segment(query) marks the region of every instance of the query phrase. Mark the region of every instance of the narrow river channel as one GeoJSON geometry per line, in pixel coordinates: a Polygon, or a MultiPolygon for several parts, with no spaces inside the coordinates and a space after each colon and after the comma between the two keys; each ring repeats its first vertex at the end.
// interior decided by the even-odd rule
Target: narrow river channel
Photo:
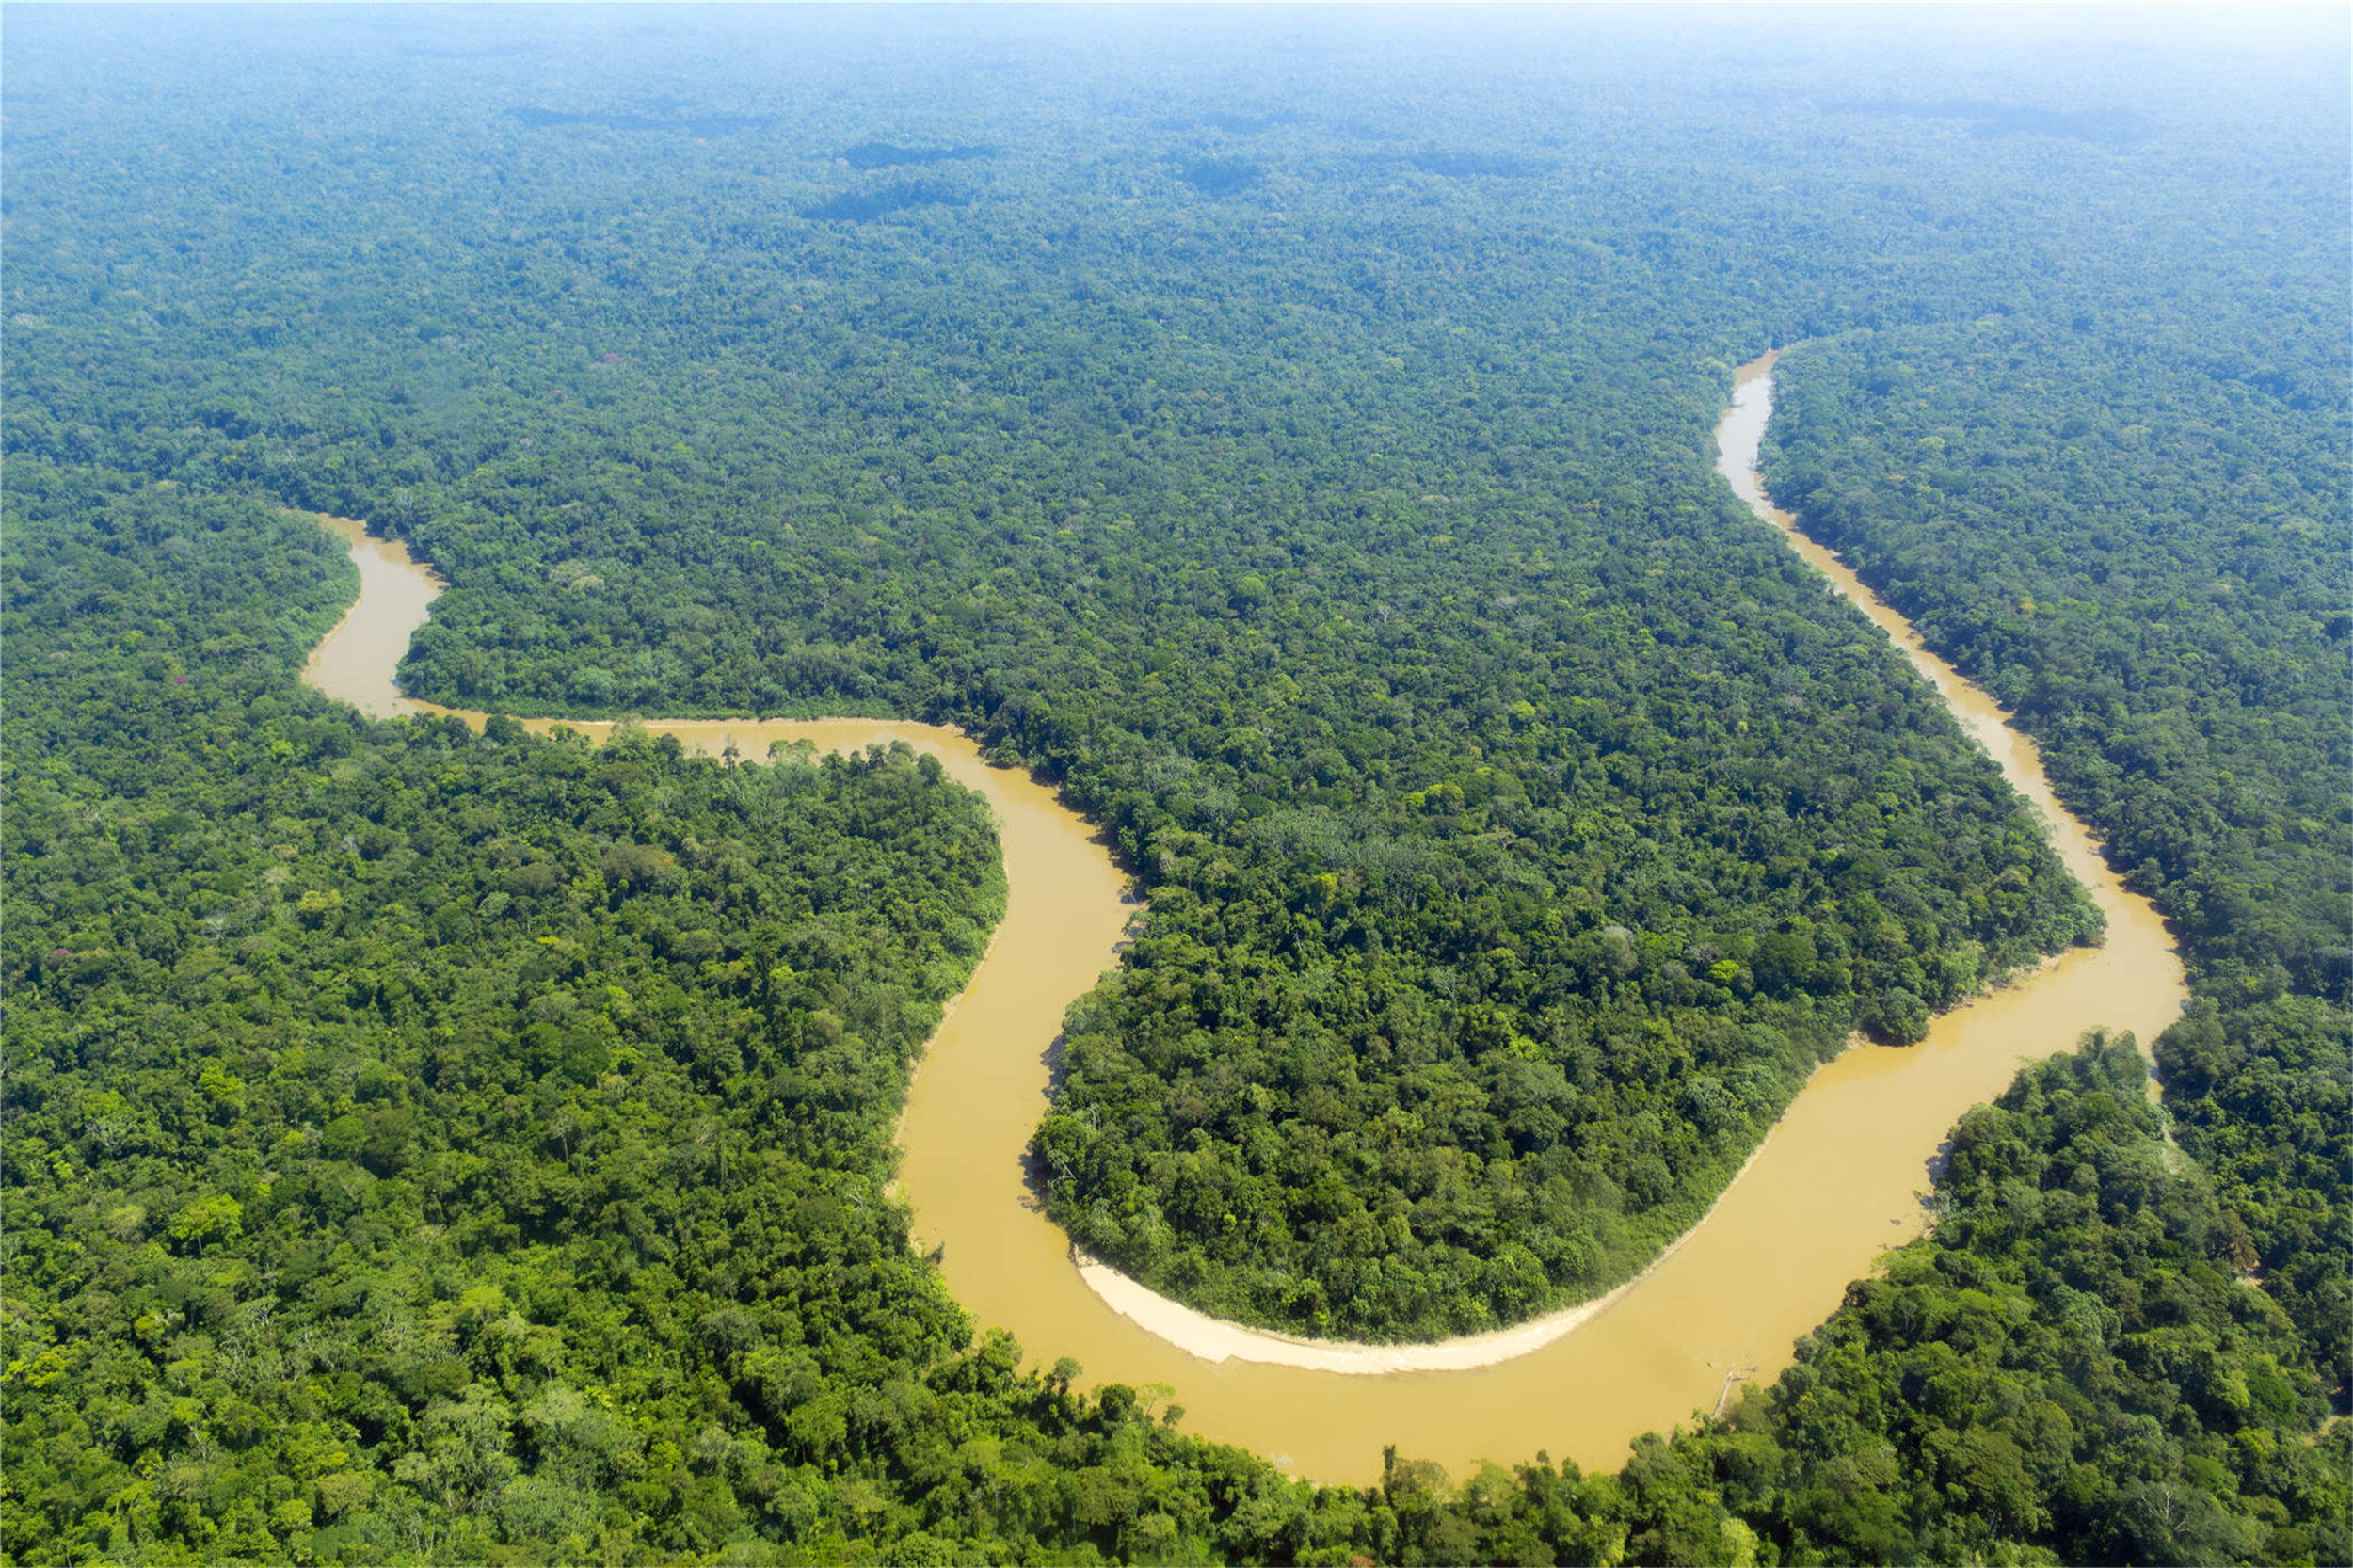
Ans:
{"type": "MultiPolygon", "coordinates": [[[[920,1065],[902,1126],[902,1181],[921,1247],[943,1245],[945,1284],[983,1325],[1012,1330],[1034,1358],[1075,1357],[1088,1381],[1168,1385],[1189,1432],[1258,1450],[1294,1473],[1338,1484],[1376,1480],[1385,1444],[1466,1476],[1484,1458],[1508,1464],[1539,1452],[1614,1470],[1632,1438],[1714,1407],[1728,1381],[1770,1380],[1881,1251],[1921,1233],[1928,1162],[1964,1110],[2001,1092],[2021,1062],[2071,1048],[2085,1030],[2103,1025],[2151,1038],[2176,1016],[2186,996],[2180,961],[2154,909],[2120,887],[2085,827],[2057,807],[2034,748],[1993,701],[1924,649],[1909,626],[1765,499],[1754,463],[1771,404],[1772,353],[1738,370],[1734,401],[1718,430],[1720,470],[1746,502],[1899,647],[2049,823],[2061,856],[2107,915],[2106,945],[2074,952],[1937,1020],[1925,1043],[1903,1050],[1857,1045],[1817,1072],[1717,1207],[1641,1277],[1602,1303],[1483,1339],[1406,1351],[1303,1344],[1205,1320],[1101,1269],[1082,1269],[1028,1192],[1020,1156],[1047,1101],[1048,1050],[1065,1009],[1116,962],[1116,943],[1133,911],[1127,886],[1094,830],[1028,776],[984,763],[971,741],[951,730],[889,720],[653,722],[695,749],[761,756],[772,740],[807,738],[833,749],[900,739],[941,758],[954,778],[986,796],[999,819],[1011,897],[1003,924],[920,1065]]],[[[306,680],[376,715],[450,712],[397,696],[392,671],[440,584],[398,544],[369,537],[360,524],[336,520],[363,573],[360,600],[313,653],[306,680]]],[[[573,721],[593,737],[609,725],[573,721]]]]}

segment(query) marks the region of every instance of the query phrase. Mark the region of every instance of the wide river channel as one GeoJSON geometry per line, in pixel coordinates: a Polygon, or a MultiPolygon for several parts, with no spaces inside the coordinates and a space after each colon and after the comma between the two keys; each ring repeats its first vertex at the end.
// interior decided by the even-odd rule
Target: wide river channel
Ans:
{"type": "MultiPolygon", "coordinates": [[[[1713,1210],[1638,1279],[1602,1301],[1498,1334],[1435,1347],[1376,1348],[1294,1341],[1212,1321],[1078,1258],[1029,1191],[1021,1156],[1048,1100],[1049,1050],[1066,1008],[1111,968],[1135,904],[1097,832],[1027,774],[988,765],[968,738],[940,728],[881,720],[649,722],[694,749],[762,757],[773,740],[807,738],[828,749],[901,740],[935,756],[996,810],[1010,890],[1006,918],[919,1066],[903,1123],[901,1183],[921,1248],[942,1246],[945,1284],[982,1325],[1010,1329],[1034,1358],[1076,1357],[1089,1384],[1168,1384],[1188,1432],[1260,1451],[1290,1472],[1335,1484],[1377,1480],[1385,1444],[1466,1475],[1486,1458],[1508,1464],[1544,1451],[1596,1470],[1617,1468],[1631,1439],[1714,1408],[1730,1383],[1771,1380],[1881,1252],[1922,1233],[1929,1163],[1963,1111],[2000,1093],[2022,1062],[2068,1049],[2091,1027],[2135,1030],[2145,1043],[2177,1016],[2186,997],[2182,968],[2159,917],[2107,870],[2088,829],[2057,806],[2033,744],[1992,700],[1924,648],[1909,625],[1765,498],[1755,458],[1771,407],[1773,354],[1739,369],[1733,402],[1718,430],[1719,468],[1741,498],[1897,645],[2046,821],[2066,865],[2091,891],[2109,922],[2104,947],[2074,951],[1937,1020],[1924,1044],[1901,1049],[1857,1045],[1818,1070],[1713,1210]]],[[[398,544],[337,520],[363,577],[360,599],[312,655],[309,683],[377,716],[453,712],[399,696],[393,669],[442,584],[398,544]]],[[[566,721],[594,738],[609,724],[566,721]]]]}

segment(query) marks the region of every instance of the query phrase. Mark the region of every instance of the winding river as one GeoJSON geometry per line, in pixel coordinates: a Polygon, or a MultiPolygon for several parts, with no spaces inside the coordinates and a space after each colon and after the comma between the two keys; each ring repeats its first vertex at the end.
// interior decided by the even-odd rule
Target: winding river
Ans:
{"type": "MultiPolygon", "coordinates": [[[[1928,1162],[1964,1110],[2001,1092],[2022,1061],[2068,1049],[2092,1026],[2135,1030],[2146,1041],[2176,1016],[2186,996],[2182,968],[2154,909],[2121,887],[2085,827],[2057,806],[2033,745],[1992,700],[1927,651],[1909,626],[1766,499],[1754,464],[1771,406],[1773,353],[1738,369],[1733,403],[1719,428],[1720,470],[1749,504],[1897,644],[2048,823],[2060,855],[2108,917],[2105,947],[2073,952],[1937,1020],[1924,1044],[1900,1050],[1858,1044],[1817,1071],[1714,1208],[1639,1278],[1603,1300],[1499,1333],[1432,1347],[1367,1347],[1294,1340],[1209,1320],[1081,1258],[1034,1204],[1021,1157],[1047,1100],[1049,1049],[1066,1008],[1112,967],[1134,904],[1098,834],[1028,775],[988,765],[968,738],[940,728],[882,720],[653,722],[695,749],[761,755],[773,740],[807,738],[828,749],[901,740],[939,758],[955,779],[984,794],[998,815],[1010,892],[1005,920],[919,1066],[901,1128],[902,1180],[920,1246],[942,1245],[945,1284],[982,1325],[1011,1329],[1033,1356],[1077,1358],[1091,1381],[1169,1385],[1192,1432],[1258,1450],[1290,1472],[1338,1484],[1376,1480],[1386,1443],[1465,1475],[1485,1458],[1507,1464],[1542,1452],[1614,1470],[1633,1436],[1688,1420],[1742,1380],[1770,1380],[1881,1251],[1921,1234],[1928,1162]]],[[[397,543],[369,536],[360,523],[333,520],[363,574],[360,599],[313,652],[305,679],[376,716],[453,712],[399,696],[392,671],[441,584],[397,543]]],[[[593,738],[610,725],[569,721],[593,738]]]]}

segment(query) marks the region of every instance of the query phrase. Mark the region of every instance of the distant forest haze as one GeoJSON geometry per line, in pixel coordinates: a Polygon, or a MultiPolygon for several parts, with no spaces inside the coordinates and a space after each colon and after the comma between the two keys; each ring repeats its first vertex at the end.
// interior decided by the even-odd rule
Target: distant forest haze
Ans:
{"type": "Polygon", "coordinates": [[[1735,11],[10,10],[5,54],[7,1293],[5,1547],[14,1560],[1448,1561],[2343,1560],[2353,1246],[2353,474],[2347,464],[2348,38],[2317,13],[2188,42],[2178,17],[1750,16],[1735,11]],[[993,833],[978,800],[908,753],[726,766],[625,728],[603,747],[438,720],[372,723],[299,686],[303,655],[355,591],[337,545],[290,508],[367,519],[449,580],[401,670],[410,696],[520,716],[887,714],[961,726],[1100,824],[1146,902],[1120,968],[1073,1008],[1032,1146],[1048,1212],[1083,1247],[1188,1305],[1292,1335],[1417,1341],[1514,1323],[1625,1281],[1705,1211],[1817,1064],[1855,1034],[1904,1045],[1961,1000],[2102,933],[2035,815],[1895,649],[1734,499],[1710,466],[1732,366],[1782,344],[1771,489],[2041,744],[2061,795],[2178,934],[2197,1000],[2157,1041],[2158,1106],[2117,1041],[2036,1067],[1956,1129],[1928,1236],[1858,1284],[1785,1374],[1594,1476],[1526,1453],[1449,1481],[1401,1432],[1381,1487],[1320,1489],[1186,1434],[1174,1394],[1087,1385],[1056,1348],[975,1336],[888,1194],[907,1069],[1004,906],[993,833]]]}

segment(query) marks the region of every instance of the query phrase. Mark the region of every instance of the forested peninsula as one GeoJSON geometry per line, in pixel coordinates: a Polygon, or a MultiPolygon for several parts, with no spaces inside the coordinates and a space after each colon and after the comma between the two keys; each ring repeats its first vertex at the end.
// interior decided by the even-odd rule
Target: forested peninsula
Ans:
{"type": "Polygon", "coordinates": [[[1963,26],[1828,35],[1812,61],[1620,18],[1393,20],[1358,36],[1254,17],[1225,38],[1165,18],[755,16],[117,17],[27,9],[8,40],[6,660],[6,1550],[13,1560],[2341,1560],[2346,1544],[2348,899],[2345,92],[2324,57],[2153,48],[2092,73],[2061,41],[1994,56],[1963,26]],[[1382,1485],[1321,1489],[1184,1432],[1181,1390],[1130,1390],[974,1326],[907,1242],[889,1140],[910,1064],[1003,907],[993,833],[978,802],[912,754],[702,760],[625,727],[606,744],[440,720],[372,723],[302,688],[301,658],[353,592],[337,548],[293,507],[370,518],[451,581],[402,673],[418,696],[518,715],[890,713],[963,726],[1103,824],[1148,903],[1122,966],[1073,1011],[1035,1151],[1049,1209],[1080,1243],[1208,1311],[1299,1333],[1422,1339],[1513,1321],[1623,1280],[1704,1209],[1815,1065],[1858,1031],[1881,1041],[2100,929],[2026,808],[1886,644],[1744,513],[1708,468],[1733,363],[1787,343],[1773,490],[2042,742],[2062,793],[2181,932],[2199,1002],[2153,1046],[2160,1104],[2130,1043],[2094,1039],[1964,1118],[1934,1179],[1935,1231],[1858,1283],[1785,1373],[1594,1475],[1528,1453],[1447,1479],[1397,1432],[1382,1485]]]}

